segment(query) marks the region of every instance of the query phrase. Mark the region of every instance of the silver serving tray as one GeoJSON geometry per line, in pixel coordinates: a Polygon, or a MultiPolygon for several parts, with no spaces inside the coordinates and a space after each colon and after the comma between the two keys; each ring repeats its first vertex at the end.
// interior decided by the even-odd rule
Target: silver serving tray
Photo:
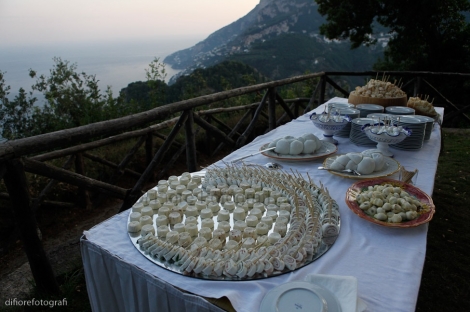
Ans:
{"type": "MultiPolygon", "coordinates": [[[[261,279],[272,277],[291,272],[310,264],[319,258],[327,252],[335,242],[337,235],[332,237],[326,237],[322,236],[320,242],[311,259],[305,261],[298,267],[295,270],[285,269],[281,271],[274,271],[271,275],[267,275],[265,272],[261,273],[257,273],[251,277],[246,277],[240,278],[237,276],[228,276],[224,275],[218,276],[214,274],[209,275],[201,274],[203,273],[195,274],[194,272],[188,273],[185,271],[181,271],[179,266],[175,265],[174,261],[167,261],[161,258],[154,258],[143,250],[137,241],[142,237],[139,233],[128,233],[128,235],[135,248],[146,258],[150,261],[163,268],[180,275],[196,278],[209,280],[232,281],[241,281],[261,279]]],[[[340,222],[339,210],[337,211],[337,220],[338,234],[339,236],[340,222]]],[[[233,229],[234,224],[232,214],[230,216],[230,221],[231,229],[233,229]]],[[[137,202],[142,202],[147,196],[146,192],[137,202]]],[[[198,229],[201,229],[201,218],[198,216],[198,229]]],[[[215,226],[218,222],[216,213],[213,217],[215,226]]],[[[154,228],[155,227],[157,215],[153,216],[154,228]]],[[[133,209],[129,209],[128,224],[130,220],[130,215],[133,209]]],[[[267,235],[273,232],[274,224],[273,225],[267,235]]],[[[287,226],[287,234],[290,229],[290,222],[287,226]]],[[[228,233],[227,234],[226,242],[229,240],[228,233]]],[[[182,224],[185,220],[185,216],[183,216],[182,224]]],[[[221,210],[223,206],[219,203],[221,210]]],[[[320,224],[322,224],[322,220],[319,220],[320,224]]],[[[202,184],[197,187],[201,188],[202,184]]],[[[295,206],[291,209],[295,210],[295,206]]]]}

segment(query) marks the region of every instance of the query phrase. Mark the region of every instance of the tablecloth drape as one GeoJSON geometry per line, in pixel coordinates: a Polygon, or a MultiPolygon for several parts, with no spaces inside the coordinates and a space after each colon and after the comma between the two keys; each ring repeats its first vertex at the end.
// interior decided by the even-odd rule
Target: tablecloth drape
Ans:
{"type": "MultiPolygon", "coordinates": [[[[382,227],[360,218],[350,211],[345,202],[346,191],[356,180],[342,178],[316,168],[322,164],[323,159],[305,162],[280,162],[285,169],[298,171],[304,175],[308,173],[315,183],[325,185],[339,206],[341,217],[340,235],[329,251],[315,262],[288,274],[254,281],[209,281],[182,276],[159,267],[142,256],[131,243],[126,230],[129,211],[118,214],[88,230],[81,240],[81,248],[89,297],[94,311],[221,311],[199,296],[214,298],[228,297],[236,311],[250,312],[258,310],[263,297],[269,290],[282,283],[303,280],[307,274],[323,274],[353,276],[358,279],[358,296],[368,304],[368,311],[415,311],[426,250],[427,224],[412,228],[401,229],[382,227]],[[188,292],[181,292],[178,288],[188,292]]],[[[406,151],[394,149],[395,159],[409,170],[417,168],[419,172],[416,185],[431,196],[433,188],[441,142],[440,126],[436,124],[429,141],[418,151],[406,151]]],[[[263,144],[286,135],[299,136],[305,133],[313,133],[320,137],[323,133],[314,127],[309,118],[309,113],[258,137],[249,144],[227,156],[215,164],[222,166],[233,159],[258,151],[263,144]]],[[[352,144],[348,138],[339,138],[338,153],[360,152],[368,148],[352,144]]],[[[251,163],[263,164],[271,160],[261,154],[245,159],[251,163]]],[[[334,98],[334,102],[346,102],[348,99],[334,98]]],[[[438,112],[443,114],[443,108],[437,108],[438,112]]],[[[323,111],[323,105],[315,110],[323,111]]]]}

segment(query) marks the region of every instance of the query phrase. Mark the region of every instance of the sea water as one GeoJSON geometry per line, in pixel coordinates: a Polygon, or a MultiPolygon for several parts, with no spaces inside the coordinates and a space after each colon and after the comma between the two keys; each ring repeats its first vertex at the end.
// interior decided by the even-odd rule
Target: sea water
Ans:
{"type": "MultiPolygon", "coordinates": [[[[76,73],[84,72],[89,75],[96,75],[100,89],[103,93],[110,85],[114,96],[118,95],[120,90],[132,82],[139,81],[146,81],[146,69],[149,69],[149,65],[155,58],[159,58],[160,62],[169,54],[192,46],[205,38],[192,37],[175,37],[157,38],[145,40],[128,40],[104,42],[85,42],[63,43],[43,45],[31,45],[25,44],[21,46],[5,47],[0,48],[0,71],[4,73],[5,84],[11,87],[9,99],[17,94],[20,87],[29,92],[37,79],[29,77],[29,69],[35,70],[38,76],[42,75],[49,76],[54,64],[53,57],[59,57],[63,60],[77,65],[76,73]]],[[[166,81],[179,72],[166,65],[165,69],[167,74],[166,81]]]]}

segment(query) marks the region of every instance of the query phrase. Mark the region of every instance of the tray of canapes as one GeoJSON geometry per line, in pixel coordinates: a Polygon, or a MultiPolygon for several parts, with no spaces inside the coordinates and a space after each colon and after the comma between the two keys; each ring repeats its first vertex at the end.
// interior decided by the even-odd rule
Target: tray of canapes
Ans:
{"type": "Polygon", "coordinates": [[[326,188],[314,184],[310,178],[305,179],[299,174],[291,174],[278,170],[268,170],[263,167],[229,166],[208,168],[202,175],[186,173],[179,177],[172,177],[163,181],[143,195],[130,209],[127,230],[132,243],[142,255],[159,266],[179,274],[203,279],[236,281],[265,278],[293,271],[311,263],[327,252],[339,235],[340,223],[340,215],[336,201],[331,198],[326,188]]]}
{"type": "Polygon", "coordinates": [[[401,167],[398,161],[390,157],[384,156],[380,153],[358,153],[352,152],[350,153],[330,156],[324,160],[323,167],[329,170],[330,173],[346,178],[357,179],[370,179],[386,177],[397,173],[401,167]],[[345,172],[348,169],[355,170],[361,175],[352,174],[345,172]]]}
{"type": "Polygon", "coordinates": [[[306,133],[299,137],[287,136],[273,140],[275,141],[261,145],[260,151],[270,148],[275,148],[261,153],[267,157],[283,161],[308,161],[324,157],[336,153],[337,147],[335,144],[321,140],[315,135],[311,133],[306,133]]]}
{"type": "Polygon", "coordinates": [[[358,216],[370,222],[383,226],[397,228],[404,228],[415,227],[429,222],[433,217],[435,209],[432,198],[420,189],[412,185],[397,180],[382,178],[384,179],[373,179],[356,182],[347,190],[346,197],[346,203],[351,210],[358,216]]]}
{"type": "Polygon", "coordinates": [[[349,95],[348,102],[355,105],[360,104],[376,104],[384,107],[393,106],[407,106],[407,96],[405,92],[401,90],[397,83],[388,81],[388,78],[384,76],[382,80],[378,79],[371,79],[362,87],[357,86],[349,95]]]}

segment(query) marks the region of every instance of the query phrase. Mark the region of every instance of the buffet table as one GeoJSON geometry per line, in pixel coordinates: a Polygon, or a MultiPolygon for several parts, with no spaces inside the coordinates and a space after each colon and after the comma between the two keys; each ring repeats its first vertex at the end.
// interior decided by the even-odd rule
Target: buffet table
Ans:
{"type": "MultiPolygon", "coordinates": [[[[357,281],[358,296],[367,306],[366,311],[415,311],[425,257],[428,224],[410,228],[390,228],[377,225],[360,218],[349,209],[345,202],[346,191],[356,180],[344,178],[316,169],[322,165],[323,159],[302,162],[279,162],[287,171],[291,169],[304,175],[308,174],[316,184],[324,184],[338,204],[341,216],[340,234],[330,250],[314,262],[290,273],[264,279],[249,281],[220,281],[204,280],[183,276],[161,268],[147,259],[132,245],[126,230],[129,211],[118,214],[85,232],[81,240],[81,248],[88,293],[93,311],[223,311],[201,297],[216,298],[227,297],[237,311],[258,311],[262,300],[268,291],[281,284],[293,281],[303,281],[308,274],[319,274],[356,277],[357,281]]],[[[397,161],[408,170],[418,169],[419,173],[415,185],[428,194],[432,194],[441,142],[440,126],[436,124],[430,138],[419,151],[408,151],[393,149],[397,161]]],[[[233,159],[259,151],[261,145],[287,135],[299,136],[305,133],[313,133],[321,138],[322,132],[314,127],[309,119],[309,113],[256,138],[253,142],[227,156],[216,164],[222,166],[233,159]]],[[[337,154],[365,151],[368,147],[354,145],[347,138],[335,137],[339,141],[337,154]]],[[[259,154],[246,159],[250,163],[264,164],[273,160],[259,154]]],[[[333,98],[333,102],[347,102],[347,99],[333,98]]],[[[314,111],[320,112],[324,109],[323,105],[314,111]]],[[[443,108],[435,108],[443,116],[443,108]]],[[[398,173],[390,177],[398,180],[398,173]]]]}

